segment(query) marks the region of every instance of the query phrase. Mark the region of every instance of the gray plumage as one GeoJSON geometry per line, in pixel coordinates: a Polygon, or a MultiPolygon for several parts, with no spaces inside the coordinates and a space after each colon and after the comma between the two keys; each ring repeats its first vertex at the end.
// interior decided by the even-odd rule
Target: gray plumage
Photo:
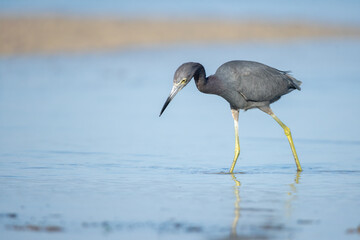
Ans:
{"type": "Polygon", "coordinates": [[[246,110],[252,108],[266,106],[276,101],[282,96],[296,89],[300,90],[301,81],[296,80],[286,71],[281,71],[260,63],[251,61],[238,61],[226,62],[218,68],[215,74],[206,78],[205,68],[199,63],[190,62],[182,64],[176,71],[174,77],[174,82],[177,82],[184,78],[189,79],[194,78],[197,88],[204,93],[219,95],[229,102],[232,109],[242,109],[246,110]]]}
{"type": "Polygon", "coordinates": [[[198,90],[204,93],[218,95],[224,98],[230,105],[232,114],[234,121],[236,139],[235,146],[235,154],[233,162],[229,172],[232,173],[239,155],[240,150],[238,134],[238,121],[239,109],[247,110],[253,108],[258,108],[273,117],[284,130],[286,136],[290,144],[298,171],[302,171],[292,139],[290,129],[271,111],[270,104],[278,100],[284,95],[295,89],[301,90],[300,86],[302,82],[289,75],[289,71],[282,71],[260,63],[251,61],[238,61],[225,62],[218,68],[214,75],[207,76],[204,68],[200,63],[190,62],[182,64],[175,72],[173,82],[173,87],[170,94],[162,108],[160,116],[177,93],[189,83],[193,77],[198,90]]]}

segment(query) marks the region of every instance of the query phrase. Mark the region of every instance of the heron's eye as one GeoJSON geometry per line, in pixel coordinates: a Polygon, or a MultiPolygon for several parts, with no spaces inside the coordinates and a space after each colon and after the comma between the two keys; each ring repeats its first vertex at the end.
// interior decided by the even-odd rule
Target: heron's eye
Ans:
{"type": "Polygon", "coordinates": [[[183,78],[180,82],[180,84],[185,84],[185,83],[187,79],[185,78],[183,78]]]}

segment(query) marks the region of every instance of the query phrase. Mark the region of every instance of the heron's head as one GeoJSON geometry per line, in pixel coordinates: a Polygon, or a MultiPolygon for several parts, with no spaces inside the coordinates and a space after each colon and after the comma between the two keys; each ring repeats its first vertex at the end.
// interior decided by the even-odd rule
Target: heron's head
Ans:
{"type": "Polygon", "coordinates": [[[168,105],[178,92],[186,86],[190,81],[191,80],[201,64],[197,63],[189,62],[181,65],[176,71],[174,75],[173,84],[173,86],[169,96],[166,101],[160,113],[160,117],[168,105]]]}

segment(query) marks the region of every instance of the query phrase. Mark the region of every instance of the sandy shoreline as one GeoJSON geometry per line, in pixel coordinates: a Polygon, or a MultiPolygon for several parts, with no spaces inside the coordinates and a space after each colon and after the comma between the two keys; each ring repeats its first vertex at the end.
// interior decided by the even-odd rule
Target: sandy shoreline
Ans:
{"type": "Polygon", "coordinates": [[[335,26],[297,22],[280,23],[260,21],[256,22],[237,21],[195,20],[181,21],[142,19],[138,20],[120,19],[89,19],[61,17],[12,17],[0,16],[0,55],[9,55],[31,53],[42,53],[75,52],[118,49],[130,47],[183,43],[228,43],[258,41],[289,41],[299,39],[324,38],[351,38],[360,39],[360,28],[345,26],[335,26]]]}

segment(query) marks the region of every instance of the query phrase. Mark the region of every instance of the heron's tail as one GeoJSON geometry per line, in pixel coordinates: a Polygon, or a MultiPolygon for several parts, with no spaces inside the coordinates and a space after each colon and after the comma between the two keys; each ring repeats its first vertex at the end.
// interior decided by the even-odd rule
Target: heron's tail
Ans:
{"type": "Polygon", "coordinates": [[[299,90],[301,90],[300,84],[301,86],[302,82],[287,74],[286,75],[289,79],[290,84],[296,89],[299,90]]]}

